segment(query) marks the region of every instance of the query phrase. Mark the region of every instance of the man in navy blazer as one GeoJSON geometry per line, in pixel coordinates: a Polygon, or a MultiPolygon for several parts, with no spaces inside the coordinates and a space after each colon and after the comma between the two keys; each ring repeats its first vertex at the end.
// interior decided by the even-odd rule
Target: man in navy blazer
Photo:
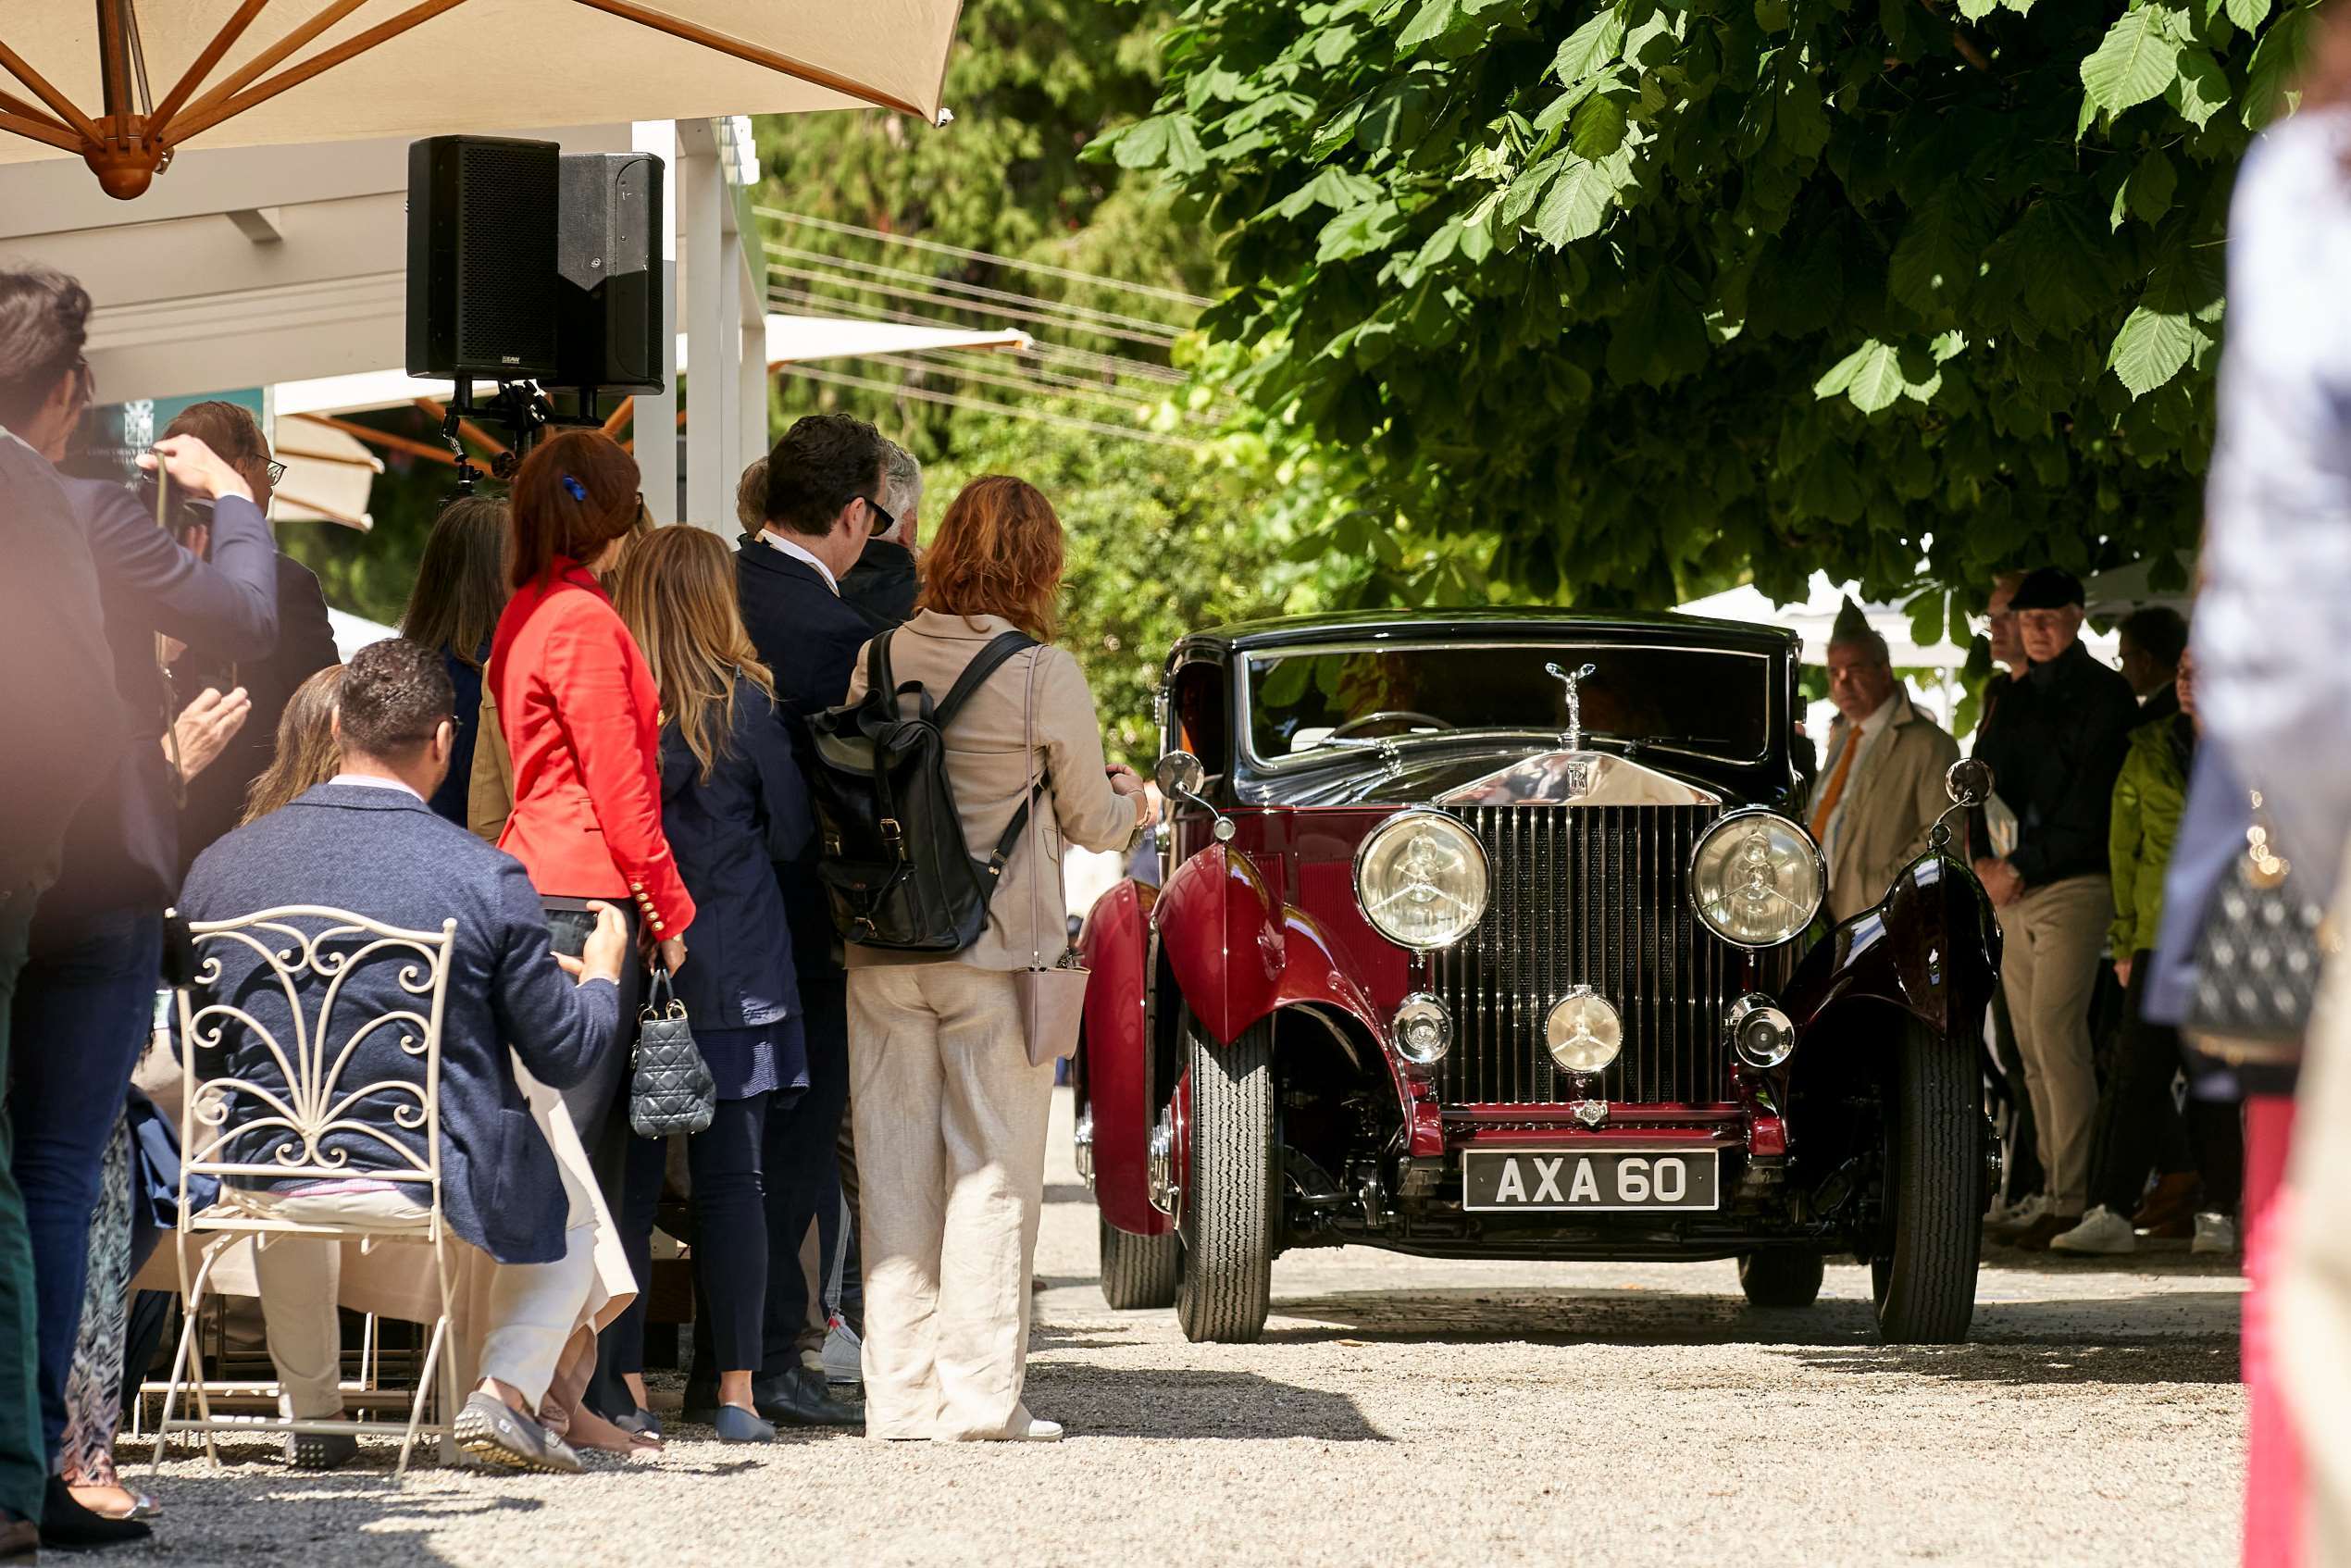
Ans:
{"type": "MultiPolygon", "coordinates": [[[[786,706],[799,718],[842,703],[858,652],[874,632],[866,618],[841,597],[840,586],[885,517],[877,502],[884,480],[885,442],[872,426],[846,417],[817,415],[797,420],[767,457],[764,529],[743,538],[737,558],[741,618],[786,706]]],[[[809,1366],[801,1352],[822,1350],[822,1248],[814,1272],[802,1263],[811,1226],[840,1211],[840,1183],[835,1147],[848,1096],[847,1002],[839,940],[815,873],[820,845],[814,841],[799,861],[778,868],[802,998],[810,1088],[793,1106],[770,1113],[762,1157],[769,1220],[770,1262],[765,1352],[754,1391],[760,1415],[785,1424],[862,1425],[861,1412],[828,1395],[821,1369],[809,1366]]]]}
{"type": "MultiPolygon", "coordinates": [[[[500,1262],[481,1361],[485,1380],[459,1416],[459,1443],[497,1462],[529,1469],[578,1469],[577,1455],[533,1420],[592,1280],[591,1212],[586,1191],[559,1168],[510,1065],[509,1046],[538,1080],[557,1090],[579,1082],[616,1031],[620,964],[628,958],[624,923],[606,906],[580,960],[554,956],[539,898],[520,864],[431,812],[425,803],[446,773],[454,741],[454,692],[439,653],[402,639],[362,649],[343,674],[335,723],[343,773],[212,845],[193,866],[180,906],[191,922],[234,920],[280,905],[324,904],[407,929],[435,931],[450,916],[457,922],[442,1027],[440,1088],[444,1211],[451,1229],[500,1262]]],[[[341,1416],[334,1245],[284,1238],[257,1256],[270,1350],[297,1418],[341,1416]]],[[[363,1191],[283,1183],[233,1193],[238,1204],[293,1219],[353,1214],[415,1222],[425,1213],[416,1189],[363,1191]]],[[[200,1000],[237,1004],[281,1041],[293,1038],[294,1019],[273,972],[243,944],[222,940],[201,947],[198,961],[220,965],[200,1000]]],[[[357,964],[342,982],[333,1046],[368,1018],[420,1004],[399,977],[417,963],[413,952],[357,964]]],[[[364,1097],[350,1113],[374,1133],[331,1133],[322,1143],[376,1169],[389,1163],[378,1136],[423,1156],[423,1133],[394,1117],[412,1098],[364,1097]]],[[[338,1080],[343,1087],[420,1078],[421,1064],[400,1049],[397,1030],[379,1029],[363,1039],[338,1080]]],[[[281,1076],[263,1045],[232,1022],[208,1075],[228,1071],[263,1082],[281,1076]]],[[[350,1457],[350,1441],[297,1444],[296,1462],[331,1465],[350,1457]]],[[[262,1132],[237,1152],[243,1163],[264,1163],[285,1135],[262,1132]]],[[[297,989],[312,1020],[326,981],[306,973],[297,989]]]]}

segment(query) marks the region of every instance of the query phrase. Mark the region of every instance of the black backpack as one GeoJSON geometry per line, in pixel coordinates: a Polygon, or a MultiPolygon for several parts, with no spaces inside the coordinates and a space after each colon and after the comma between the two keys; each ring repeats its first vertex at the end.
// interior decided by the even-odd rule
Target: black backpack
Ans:
{"type": "Polygon", "coordinates": [[[970,855],[947,769],[944,733],[969,697],[1008,659],[1039,644],[1019,631],[1000,634],[982,650],[936,707],[920,681],[896,685],[887,652],[892,633],[884,632],[869,645],[867,690],[861,702],[819,713],[808,720],[814,744],[808,780],[822,830],[824,852],[817,869],[836,927],[845,942],[874,948],[943,953],[962,952],[976,943],[986,929],[989,903],[1038,796],[1023,803],[987,861],[970,855]]]}

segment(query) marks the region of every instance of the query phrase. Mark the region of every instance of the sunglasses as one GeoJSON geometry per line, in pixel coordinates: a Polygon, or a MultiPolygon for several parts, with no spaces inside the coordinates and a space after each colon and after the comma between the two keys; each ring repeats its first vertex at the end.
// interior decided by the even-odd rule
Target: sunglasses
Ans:
{"type": "Polygon", "coordinates": [[[274,489],[281,484],[288,471],[288,465],[273,459],[266,462],[265,468],[269,486],[274,489]]]}
{"type": "Polygon", "coordinates": [[[874,520],[869,530],[872,535],[878,536],[887,532],[895,527],[896,520],[893,515],[877,501],[871,498],[864,498],[874,520]]]}

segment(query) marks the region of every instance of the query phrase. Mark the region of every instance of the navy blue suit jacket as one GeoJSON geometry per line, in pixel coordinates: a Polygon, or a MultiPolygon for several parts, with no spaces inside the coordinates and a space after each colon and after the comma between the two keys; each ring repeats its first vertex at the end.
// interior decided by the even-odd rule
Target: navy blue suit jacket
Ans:
{"type": "Polygon", "coordinates": [[[125,743],[92,553],[55,469],[18,438],[0,432],[0,519],[5,519],[8,556],[0,572],[0,667],[7,681],[0,703],[8,732],[0,754],[0,903],[28,885],[46,886],[56,873],[66,828],[125,743]]]}
{"type": "MultiPolygon", "coordinates": [[[[550,1263],[563,1255],[566,1201],[550,1146],[531,1118],[508,1057],[509,1044],[539,1080],[557,1089],[578,1084],[603,1052],[616,1049],[617,989],[606,981],[578,985],[554,964],[543,908],[520,863],[437,815],[404,790],[329,783],[222,839],[195,860],[180,907],[193,923],[237,919],[275,906],[311,903],[338,908],[412,930],[437,931],[447,917],[457,921],[443,1019],[440,1093],[445,1212],[454,1231],[505,1263],[550,1263]]],[[[238,1004],[284,1043],[293,1037],[288,1002],[265,964],[241,943],[219,940],[199,949],[199,963],[218,957],[221,973],[199,999],[238,1004]]],[[[369,1018],[422,1002],[398,980],[406,959],[392,952],[351,967],[326,1036],[332,1052],[369,1018]]],[[[347,1089],[387,1079],[421,1080],[421,1063],[400,1051],[397,1029],[378,1029],[362,1040],[338,1080],[347,1089]]],[[[233,1024],[223,1034],[225,1054],[240,1074],[263,1084],[283,1080],[263,1047],[233,1024]]],[[[407,1098],[377,1096],[362,1101],[348,1114],[420,1154],[422,1132],[397,1126],[392,1114],[407,1098]]],[[[382,1166],[383,1150],[365,1134],[335,1134],[326,1141],[358,1163],[382,1166]]],[[[324,982],[308,974],[298,990],[314,1027],[324,982]]]]}
{"type": "Polygon", "coordinates": [[[764,691],[738,675],[730,751],[717,759],[709,779],[673,721],[660,735],[664,834],[697,910],[690,962],[674,976],[674,989],[694,1024],[718,1029],[778,1024],[800,1014],[791,943],[775,865],[798,858],[814,836],[811,807],[783,716],[764,691]]]}
{"type": "MultiPolygon", "coordinates": [[[[738,579],[741,616],[761,659],[774,674],[778,698],[793,716],[801,718],[843,703],[859,651],[874,633],[866,618],[834,591],[814,567],[748,534],[738,551],[738,579]]],[[[815,871],[818,845],[813,840],[799,859],[780,872],[796,965],[801,975],[840,974],[843,967],[839,940],[815,871]]],[[[805,746],[805,731],[795,726],[795,745],[805,746]]]]}
{"type": "Polygon", "coordinates": [[[159,742],[172,711],[172,693],[156,662],[155,633],[218,646],[235,659],[263,659],[278,638],[276,552],[267,523],[254,504],[231,496],[214,507],[210,561],[176,545],[132,491],[112,481],[68,477],[63,482],[96,562],[114,676],[130,741],[69,828],[63,875],[40,909],[44,927],[122,908],[162,909],[177,888],[179,876],[178,808],[171,766],[159,742]]]}

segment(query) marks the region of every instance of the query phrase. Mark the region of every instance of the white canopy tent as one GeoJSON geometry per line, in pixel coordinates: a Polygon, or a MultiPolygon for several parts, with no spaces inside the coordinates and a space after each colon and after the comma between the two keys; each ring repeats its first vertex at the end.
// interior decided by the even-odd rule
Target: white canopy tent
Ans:
{"type": "Polygon", "coordinates": [[[0,13],[0,74],[13,79],[0,111],[0,162],[82,157],[110,194],[128,200],[174,178],[173,156],[186,149],[277,145],[570,125],[585,104],[627,119],[678,119],[880,106],[934,121],[961,0],[10,0],[0,13]]]}

